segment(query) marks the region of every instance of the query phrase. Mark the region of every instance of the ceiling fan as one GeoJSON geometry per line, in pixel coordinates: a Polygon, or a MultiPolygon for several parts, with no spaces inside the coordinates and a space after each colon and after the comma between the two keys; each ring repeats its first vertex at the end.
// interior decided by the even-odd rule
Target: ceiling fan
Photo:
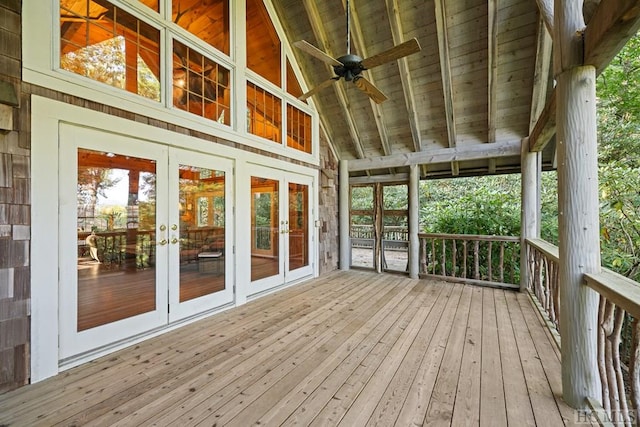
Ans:
{"type": "Polygon", "coordinates": [[[356,87],[364,92],[375,102],[379,104],[388,99],[376,86],[365,78],[361,73],[366,70],[401,58],[422,50],[416,37],[385,51],[365,59],[351,53],[350,44],[350,13],[349,0],[346,0],[347,46],[347,53],[336,59],[327,54],[306,41],[302,40],[292,43],[299,49],[332,66],[336,75],[318,85],[297,99],[305,100],[343,78],[347,81],[352,81],[356,87]]]}

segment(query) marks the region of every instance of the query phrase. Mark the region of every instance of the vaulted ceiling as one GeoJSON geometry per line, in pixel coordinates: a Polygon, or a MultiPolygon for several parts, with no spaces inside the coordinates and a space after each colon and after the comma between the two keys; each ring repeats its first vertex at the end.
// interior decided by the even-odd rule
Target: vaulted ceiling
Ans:
{"type": "MultiPolygon", "coordinates": [[[[552,42],[536,3],[550,3],[540,0],[351,0],[351,52],[365,59],[415,37],[422,47],[422,51],[362,73],[390,99],[378,105],[350,82],[341,81],[326,88],[310,98],[320,113],[322,127],[340,159],[349,160],[351,176],[366,179],[402,179],[408,171],[408,164],[419,164],[422,178],[434,178],[516,172],[520,169],[520,143],[533,132],[542,150],[543,169],[554,168],[555,144],[553,137],[553,107],[552,42]],[[545,123],[537,123],[540,116],[546,115],[545,123]]],[[[290,43],[304,39],[336,59],[346,53],[346,0],[272,0],[290,43]]],[[[332,67],[299,49],[293,48],[309,89],[333,76],[332,67]]],[[[633,8],[639,2],[620,0],[602,0],[611,5],[633,8]]],[[[586,23],[597,6],[597,2],[587,1],[585,7],[586,23]]]]}

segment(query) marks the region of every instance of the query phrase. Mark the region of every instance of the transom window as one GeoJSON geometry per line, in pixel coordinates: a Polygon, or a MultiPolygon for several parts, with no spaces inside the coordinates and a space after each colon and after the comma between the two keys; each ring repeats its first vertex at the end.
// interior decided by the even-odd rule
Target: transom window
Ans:
{"type": "MultiPolygon", "coordinates": [[[[263,0],[246,0],[246,10],[233,9],[231,0],[162,0],[164,8],[160,7],[161,0],[130,0],[118,2],[109,0],[60,0],[60,45],[59,68],[149,99],[176,110],[181,110],[227,126],[240,123],[232,117],[234,69],[232,52],[246,54],[247,68],[253,71],[247,77],[247,132],[290,149],[312,154],[313,117],[295,99],[303,93],[288,57],[282,58],[282,43],[263,0]],[[231,23],[235,22],[231,12],[246,15],[246,45],[234,50],[231,23]]],[[[84,84],[85,88],[100,90],[100,86],[84,84]]],[[[235,131],[244,132],[244,125],[235,131]]]]}
{"type": "Polygon", "coordinates": [[[107,2],[64,0],[60,0],[60,26],[61,48],[60,67],[64,69],[130,92],[138,94],[153,100],[160,101],[160,31],[121,9],[107,2]]]}
{"type": "Polygon", "coordinates": [[[179,42],[174,39],[173,50],[173,103],[175,107],[212,120],[228,125],[230,124],[230,93],[229,89],[230,71],[198,52],[179,42]]]}
{"type": "Polygon", "coordinates": [[[282,115],[281,106],[281,100],[274,95],[248,81],[247,90],[248,126],[249,132],[275,142],[281,142],[281,119],[282,115]]]}

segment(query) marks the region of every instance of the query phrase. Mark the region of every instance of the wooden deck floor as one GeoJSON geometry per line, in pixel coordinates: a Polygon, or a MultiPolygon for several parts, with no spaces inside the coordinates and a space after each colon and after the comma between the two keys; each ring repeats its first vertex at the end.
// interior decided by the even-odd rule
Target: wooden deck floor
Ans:
{"type": "Polygon", "coordinates": [[[336,272],[298,286],[292,287],[60,374],[54,378],[0,396],[0,425],[24,426],[49,425],[133,425],[212,426],[286,425],[403,426],[417,425],[558,426],[572,423],[575,413],[560,400],[561,388],[559,356],[526,295],[515,292],[361,272],[336,272]]]}

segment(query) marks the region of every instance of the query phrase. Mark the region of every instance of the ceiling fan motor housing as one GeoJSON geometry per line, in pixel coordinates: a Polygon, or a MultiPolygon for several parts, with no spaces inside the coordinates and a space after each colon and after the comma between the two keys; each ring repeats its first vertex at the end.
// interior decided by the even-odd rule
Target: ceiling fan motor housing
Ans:
{"type": "Polygon", "coordinates": [[[351,81],[355,78],[360,75],[363,70],[365,69],[362,65],[362,58],[356,55],[351,54],[347,54],[336,59],[343,65],[339,66],[334,66],[334,71],[339,77],[343,77],[347,81],[351,81]]]}

